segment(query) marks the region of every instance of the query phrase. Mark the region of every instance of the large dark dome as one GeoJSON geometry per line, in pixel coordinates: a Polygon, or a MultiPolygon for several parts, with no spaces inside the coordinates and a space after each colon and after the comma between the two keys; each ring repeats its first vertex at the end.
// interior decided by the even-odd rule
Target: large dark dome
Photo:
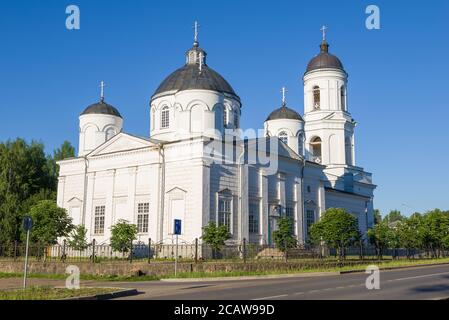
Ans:
{"type": "Polygon", "coordinates": [[[200,89],[201,90],[209,90],[232,95],[239,99],[232,87],[222,76],[211,68],[206,65],[206,52],[200,48],[198,42],[195,42],[193,47],[186,53],[187,63],[183,66],[168,76],[160,85],[154,93],[153,97],[165,93],[175,93],[180,91],[200,89]]]}
{"type": "Polygon", "coordinates": [[[282,106],[282,107],[273,111],[266,120],[266,121],[284,119],[298,120],[303,121],[303,118],[296,111],[285,106],[282,106]]]}
{"type": "Polygon", "coordinates": [[[236,94],[230,85],[222,76],[212,69],[204,65],[200,74],[198,70],[198,65],[194,64],[187,64],[171,74],[163,81],[154,94],[155,95],[162,94],[160,93],[175,91],[175,92],[194,89],[199,89],[208,90],[231,94],[236,96],[236,94]]]}
{"type": "Polygon", "coordinates": [[[99,102],[91,105],[86,108],[81,114],[81,115],[92,114],[103,114],[116,116],[122,118],[122,117],[118,110],[114,107],[113,106],[106,103],[102,100],[99,102]]]}
{"type": "Polygon", "coordinates": [[[339,58],[334,55],[328,53],[328,48],[329,46],[326,41],[323,41],[320,46],[320,53],[312,59],[309,63],[307,67],[306,73],[314,70],[330,68],[335,69],[344,70],[343,65],[339,58]]]}

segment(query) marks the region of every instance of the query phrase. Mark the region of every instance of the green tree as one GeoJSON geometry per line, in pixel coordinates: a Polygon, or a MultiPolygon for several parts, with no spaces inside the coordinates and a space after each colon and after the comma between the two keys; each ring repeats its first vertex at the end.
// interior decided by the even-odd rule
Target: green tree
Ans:
{"type": "Polygon", "coordinates": [[[293,231],[292,233],[293,228],[293,224],[292,219],[288,218],[280,218],[278,221],[278,230],[273,232],[273,237],[276,247],[280,250],[285,253],[287,249],[293,248],[297,246],[297,240],[294,236],[293,231]]]}
{"type": "Polygon", "coordinates": [[[216,258],[216,253],[217,255],[225,244],[225,241],[231,238],[231,235],[229,231],[227,226],[223,225],[217,227],[217,226],[212,220],[207,226],[203,227],[203,231],[202,240],[212,248],[213,258],[216,258]]]}
{"type": "Polygon", "coordinates": [[[443,249],[444,245],[444,239],[448,236],[449,230],[449,219],[442,211],[438,209],[433,210],[428,212],[423,216],[422,224],[419,232],[424,233],[425,245],[426,249],[431,253],[432,257],[439,258],[443,249]]]}
{"type": "Polygon", "coordinates": [[[54,199],[56,190],[54,180],[51,176],[47,163],[47,159],[44,150],[43,144],[35,142],[28,144],[23,139],[15,139],[17,140],[0,143],[0,242],[8,242],[16,240],[20,240],[21,232],[21,223],[23,216],[29,213],[30,208],[40,200],[47,199],[54,199]]]}
{"type": "Polygon", "coordinates": [[[69,246],[75,250],[82,251],[88,248],[87,235],[87,230],[84,225],[79,225],[75,227],[71,233],[68,242],[69,246]]]}
{"type": "Polygon", "coordinates": [[[132,241],[136,240],[138,231],[136,225],[132,224],[125,220],[119,220],[116,224],[111,227],[111,235],[110,242],[111,246],[114,251],[122,252],[124,254],[132,250],[132,241]]]}
{"type": "Polygon", "coordinates": [[[47,245],[56,244],[59,237],[66,237],[73,229],[72,220],[68,215],[65,209],[58,207],[55,202],[48,200],[43,200],[32,206],[30,210],[30,215],[33,219],[33,228],[31,234],[31,241],[41,243],[47,245]]]}
{"type": "Polygon", "coordinates": [[[417,249],[422,247],[421,239],[419,230],[422,224],[422,216],[418,213],[416,213],[409,217],[410,218],[405,219],[398,224],[396,228],[398,234],[399,240],[400,245],[407,250],[407,257],[410,258],[414,249],[417,249]]]}
{"type": "Polygon", "coordinates": [[[368,237],[371,243],[375,246],[377,253],[379,259],[382,259],[384,249],[388,247],[391,231],[386,221],[382,221],[382,222],[374,226],[372,229],[368,230],[368,237]]]}
{"type": "Polygon", "coordinates": [[[344,249],[348,246],[357,238],[359,230],[358,229],[358,223],[357,219],[343,209],[339,208],[331,208],[326,210],[320,221],[311,226],[310,235],[313,242],[318,243],[324,242],[328,246],[337,250],[337,255],[339,259],[344,258],[344,249]]]}

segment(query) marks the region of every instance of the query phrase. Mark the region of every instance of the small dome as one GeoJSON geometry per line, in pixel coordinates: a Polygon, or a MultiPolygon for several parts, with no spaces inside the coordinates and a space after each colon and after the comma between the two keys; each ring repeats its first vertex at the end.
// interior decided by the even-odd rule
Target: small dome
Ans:
{"type": "Polygon", "coordinates": [[[160,85],[154,93],[153,97],[166,92],[175,92],[198,89],[203,90],[209,90],[234,95],[239,100],[240,100],[231,86],[222,76],[211,68],[206,65],[206,57],[207,53],[199,47],[199,43],[195,42],[193,48],[186,52],[187,63],[183,66],[168,76],[160,85]]]}
{"type": "Polygon", "coordinates": [[[324,69],[328,68],[337,69],[344,71],[343,65],[339,58],[334,55],[329,54],[328,50],[329,46],[327,42],[323,41],[320,46],[320,53],[312,59],[309,63],[307,67],[306,73],[315,70],[320,69],[324,69]]]}
{"type": "Polygon", "coordinates": [[[100,114],[111,115],[116,116],[122,118],[122,117],[118,110],[114,107],[104,102],[104,99],[99,102],[91,105],[84,110],[81,114],[81,115],[94,114],[100,114]]]}
{"type": "Polygon", "coordinates": [[[296,111],[285,106],[282,106],[282,107],[273,111],[266,120],[266,121],[283,119],[287,119],[303,121],[303,119],[300,114],[296,112],[296,111]]]}

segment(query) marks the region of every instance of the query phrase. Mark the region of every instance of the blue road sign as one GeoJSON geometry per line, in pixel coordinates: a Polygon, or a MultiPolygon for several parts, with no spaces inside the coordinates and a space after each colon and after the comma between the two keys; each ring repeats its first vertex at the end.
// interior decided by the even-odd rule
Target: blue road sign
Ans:
{"type": "Polygon", "coordinates": [[[24,216],[23,223],[23,227],[25,231],[30,231],[32,229],[33,225],[33,221],[31,217],[30,216],[26,216],[25,218],[24,216]]]}
{"type": "Polygon", "coordinates": [[[181,235],[182,231],[182,221],[178,219],[175,219],[174,222],[174,235],[181,235]]]}

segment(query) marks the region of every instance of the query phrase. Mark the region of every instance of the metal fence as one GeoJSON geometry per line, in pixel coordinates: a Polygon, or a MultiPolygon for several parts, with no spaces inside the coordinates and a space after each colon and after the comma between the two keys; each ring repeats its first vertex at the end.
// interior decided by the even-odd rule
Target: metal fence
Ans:
{"type": "MultiPolygon", "coordinates": [[[[178,256],[178,260],[188,262],[215,261],[242,261],[240,262],[267,260],[325,259],[338,259],[336,250],[322,246],[316,246],[304,245],[284,250],[272,246],[247,243],[245,239],[241,244],[227,245],[215,251],[210,245],[200,243],[198,240],[190,244],[167,244],[155,243],[150,240],[146,243],[132,243],[132,250],[116,251],[109,245],[97,245],[94,240],[88,247],[81,250],[72,247],[65,243],[47,246],[40,244],[31,244],[29,248],[29,257],[30,261],[54,262],[90,262],[94,263],[101,262],[124,262],[147,261],[151,263],[162,261],[172,261],[178,256]]],[[[391,249],[385,249],[380,252],[371,246],[345,248],[343,254],[346,259],[376,259],[380,257],[384,259],[407,258],[430,258],[429,253],[423,250],[391,249]]],[[[5,244],[0,244],[0,261],[22,261],[25,256],[25,245],[18,242],[5,244]]],[[[443,252],[441,256],[447,256],[447,252],[443,252]]]]}

